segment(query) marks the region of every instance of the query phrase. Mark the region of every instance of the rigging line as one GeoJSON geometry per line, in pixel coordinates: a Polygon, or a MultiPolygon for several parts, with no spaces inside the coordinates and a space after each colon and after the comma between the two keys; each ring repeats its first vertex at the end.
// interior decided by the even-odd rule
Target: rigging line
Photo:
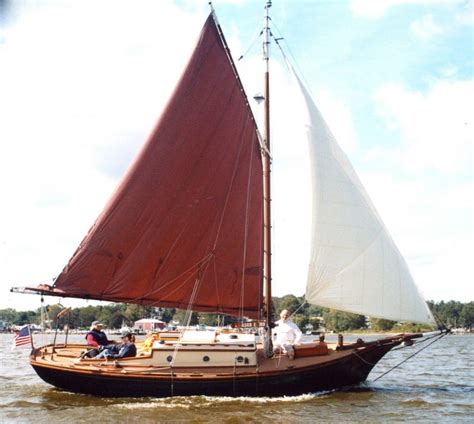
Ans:
{"type": "MultiPolygon", "coordinates": [[[[166,268],[165,265],[172,253],[174,248],[178,245],[183,235],[186,233],[187,227],[188,226],[184,225],[176,236],[173,242],[169,248],[165,257],[159,267],[155,270],[155,274],[151,282],[150,292],[146,293],[145,297],[152,294],[157,290],[153,286],[162,270],[166,268]]],[[[113,277],[110,282],[106,286],[101,294],[103,294],[114,288],[116,282],[113,277]]],[[[171,203],[166,209],[166,218],[171,214],[172,206],[171,203]]],[[[135,245],[136,250],[143,242],[144,236],[137,241],[135,245]]],[[[181,188],[186,184],[191,175],[190,172],[185,182],[182,184],[181,188]]],[[[88,233],[86,237],[88,237],[92,229],[88,233]]],[[[158,228],[161,229],[162,222],[158,228]]],[[[178,189],[177,191],[179,192],[182,190],[178,189]]],[[[96,222],[100,219],[98,218],[96,222]]],[[[160,288],[157,289],[160,290],[160,288]]]]}
{"type": "Polygon", "coordinates": [[[185,313],[189,314],[189,316],[187,320],[185,318],[186,324],[186,326],[189,326],[189,324],[192,314],[192,308],[191,310],[192,305],[194,305],[202,280],[205,274],[210,263],[211,256],[208,261],[199,267],[196,277],[196,279],[188,304],[187,312],[185,313]]]}
{"type": "MultiPolygon", "coordinates": [[[[187,228],[183,226],[171,245],[168,250],[164,258],[162,258],[162,262],[158,264],[155,270],[153,277],[150,282],[150,287],[149,291],[144,294],[141,298],[145,298],[153,294],[158,290],[163,290],[164,286],[160,286],[158,289],[154,287],[154,283],[158,280],[158,277],[162,271],[162,270],[166,268],[166,264],[172,253],[174,249],[177,245],[183,235],[184,235],[187,228]]],[[[112,279],[107,285],[104,289],[101,294],[104,295],[104,293],[108,292],[113,289],[116,284],[115,279],[112,279]]],[[[135,250],[144,241],[142,240],[136,244],[135,250]]],[[[168,284],[170,283],[165,283],[165,286],[168,284]]],[[[138,300],[139,298],[133,299],[138,300]]]]}
{"type": "Polygon", "coordinates": [[[254,38],[247,50],[236,60],[239,61],[245,57],[254,46],[256,42],[262,35],[264,30],[262,29],[261,29],[254,38]]]}
{"type": "MultiPolygon", "coordinates": [[[[361,194],[367,205],[367,209],[369,209],[374,215],[380,226],[379,234],[376,236],[379,237],[381,232],[386,229],[375,207],[369,199],[367,193],[360,180],[357,176],[352,174],[345,171],[345,173],[351,184],[358,183],[361,193],[361,194]]],[[[342,154],[342,158],[346,160],[347,156],[340,148],[342,154]]],[[[275,40],[283,55],[286,59],[286,57],[280,46],[276,40],[275,40]]],[[[392,237],[388,235],[389,242],[394,245],[392,237]]],[[[331,131],[327,127],[326,129],[329,134],[334,138],[331,131]]],[[[359,257],[366,252],[367,248],[357,256],[359,257]]],[[[353,262],[358,258],[354,258],[351,263],[346,266],[345,269],[353,262]]],[[[338,161],[337,157],[333,153],[334,160],[338,161]]],[[[372,244],[378,239],[376,238],[372,239],[372,244]]]]}
{"type": "Polygon", "coordinates": [[[432,315],[439,330],[447,330],[447,328],[446,326],[441,319],[438,314],[434,309],[432,311],[431,309],[428,304],[427,304],[430,311],[432,315]]]}
{"type": "Polygon", "coordinates": [[[194,305],[199,287],[203,279],[212,257],[213,256],[209,255],[208,258],[207,262],[205,262],[199,266],[197,270],[196,279],[193,286],[193,292],[192,290],[191,295],[189,298],[187,311],[191,310],[191,306],[194,305]],[[204,265],[204,269],[203,271],[203,267],[204,265]]]}
{"type": "Polygon", "coordinates": [[[296,310],[292,312],[292,315],[295,315],[297,311],[298,311],[307,303],[306,299],[303,299],[303,301],[300,305],[296,310]]]}
{"type": "Polygon", "coordinates": [[[290,55],[293,63],[298,71],[298,73],[302,78],[312,97],[314,97],[307,80],[295,56],[292,52],[288,43],[287,43],[285,38],[280,30],[272,19],[272,23],[274,27],[278,32],[280,36],[279,38],[274,37],[273,34],[271,34],[275,42],[279,48],[282,55],[286,62],[290,63],[282,47],[278,41],[282,40],[285,42],[286,48],[290,55]]]}
{"type": "Polygon", "coordinates": [[[252,120],[255,124],[256,128],[256,120],[254,116],[246,93],[241,80],[235,64],[234,62],[225,38],[217,18],[217,16],[211,2],[210,1],[211,10],[214,21],[215,24],[224,49],[227,56],[232,69],[235,76],[242,95],[252,120]]]}
{"type": "MultiPolygon", "coordinates": [[[[416,341],[417,345],[420,345],[434,338],[439,336],[439,334],[435,334],[435,335],[425,337],[424,340],[416,341]]],[[[399,347],[398,347],[391,350],[391,352],[404,349],[411,347],[411,345],[404,345],[399,347]]]]}
{"type": "Polygon", "coordinates": [[[373,380],[371,381],[374,382],[378,380],[386,375],[390,372],[397,368],[422,351],[430,346],[434,343],[442,338],[448,334],[449,333],[443,333],[438,337],[430,343],[426,345],[405,359],[398,364],[393,367],[373,380]]]}
{"type": "MultiPolygon", "coordinates": [[[[203,272],[198,272],[194,285],[193,290],[188,303],[188,307],[185,313],[184,320],[185,325],[185,329],[189,327],[193,312],[191,308],[194,303],[201,281],[203,272]]],[[[171,368],[174,365],[178,351],[180,346],[179,342],[177,342],[174,347],[172,358],[170,364],[171,368]]],[[[181,338],[184,333],[187,330],[183,330],[183,333],[181,333],[181,338]]]]}
{"type": "MultiPolygon", "coordinates": [[[[264,301],[263,284],[262,284],[264,276],[263,275],[263,267],[262,267],[259,272],[259,283],[258,300],[258,304],[262,305],[264,301]]],[[[260,320],[264,320],[264,313],[261,307],[258,311],[258,316],[260,320]]],[[[260,252],[263,252],[264,243],[263,241],[263,237],[261,237],[259,246],[260,252]]]]}
{"type": "MultiPolygon", "coordinates": [[[[241,132],[241,140],[242,140],[238,149],[238,154],[234,164],[234,167],[232,175],[230,179],[223,208],[222,208],[216,235],[213,246],[212,247],[212,251],[215,251],[220,235],[221,230],[227,210],[227,207],[232,193],[234,189],[236,189],[234,185],[242,155],[242,151],[244,148],[244,137],[247,131],[249,123],[249,117],[247,114],[247,118],[245,124],[243,121],[244,127],[241,132]]],[[[242,122],[243,120],[246,118],[242,118],[242,122]]]]}
{"type": "Polygon", "coordinates": [[[261,134],[257,128],[257,136],[259,144],[259,145],[262,155],[265,154],[267,155],[271,163],[273,160],[273,158],[265,143],[261,134]]]}
{"type": "Polygon", "coordinates": [[[371,366],[375,366],[376,364],[377,363],[372,363],[366,360],[356,352],[355,351],[351,353],[360,359],[360,360],[366,364],[371,366]]]}
{"type": "Polygon", "coordinates": [[[213,276],[215,288],[216,302],[217,305],[221,305],[221,301],[219,291],[217,274],[216,259],[214,255],[212,258],[213,272],[214,270],[213,276]]]}
{"type": "Polygon", "coordinates": [[[245,215],[244,236],[243,254],[242,269],[241,287],[240,306],[240,317],[243,321],[244,311],[245,285],[245,275],[247,252],[248,233],[249,225],[249,208],[251,188],[251,179],[253,168],[254,153],[254,149],[251,149],[250,156],[248,171],[246,201],[245,215]]]}
{"type": "MultiPolygon", "coordinates": [[[[166,293],[167,294],[162,297],[161,297],[160,301],[166,301],[171,302],[174,300],[165,300],[168,298],[172,295],[177,291],[178,291],[189,283],[189,279],[190,281],[195,274],[196,270],[194,269],[193,269],[189,276],[186,277],[182,282],[182,283],[176,286],[171,290],[166,293]]],[[[210,260],[210,256],[209,259],[207,260],[210,260]]]]}
{"type": "MultiPolygon", "coordinates": [[[[245,136],[249,123],[253,118],[247,113],[242,116],[239,121],[239,129],[232,132],[232,138],[240,142],[237,159],[234,165],[234,170],[230,179],[225,196],[225,201],[223,205],[218,207],[215,212],[212,229],[209,233],[209,236],[206,247],[206,251],[210,251],[213,255],[217,246],[217,242],[224,219],[227,208],[227,205],[230,199],[234,186],[233,186],[239,165],[239,162],[241,157],[242,149],[246,146],[245,141],[245,136]]],[[[220,124],[225,114],[224,114],[217,124],[220,124]]],[[[252,144],[256,144],[254,142],[254,135],[252,135],[252,144]]]]}
{"type": "MultiPolygon", "coordinates": [[[[209,260],[212,255],[208,254],[177,276],[169,280],[153,290],[149,291],[146,295],[147,296],[153,295],[169,286],[179,279],[184,276],[189,272],[193,272],[196,267],[200,266],[204,263],[209,260]]],[[[186,277],[185,281],[179,286],[170,292],[167,292],[166,298],[172,293],[173,293],[184,285],[190,277],[186,277]]],[[[128,301],[131,303],[140,303],[137,301],[143,300],[143,296],[137,297],[128,301]]]]}
{"type": "MultiPolygon", "coordinates": [[[[205,274],[210,263],[210,260],[203,264],[205,269],[201,266],[198,271],[192,293],[190,297],[187,310],[185,316],[186,327],[189,327],[190,321],[191,320],[193,311],[191,309],[194,304],[203,278],[205,274]]],[[[172,364],[174,363],[174,355],[172,364]]],[[[177,348],[176,351],[177,354],[177,348]]]]}
{"type": "Polygon", "coordinates": [[[154,276],[151,282],[152,288],[151,286],[152,291],[154,287],[154,283],[158,280],[158,278],[163,269],[165,269],[165,265],[171,256],[174,249],[178,244],[188,227],[184,226],[183,226],[173,242],[169,248],[165,256],[162,261],[158,266],[155,271],[154,276]]]}

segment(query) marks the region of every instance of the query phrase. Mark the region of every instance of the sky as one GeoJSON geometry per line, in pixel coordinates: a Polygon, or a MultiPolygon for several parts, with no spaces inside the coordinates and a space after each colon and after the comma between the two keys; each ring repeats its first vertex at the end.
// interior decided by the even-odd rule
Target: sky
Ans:
{"type": "MultiPolygon", "coordinates": [[[[208,0],[112,1],[0,1],[0,308],[35,309],[40,306],[39,296],[9,293],[10,287],[48,283],[61,271],[109,198],[123,173],[154,125],[186,63],[209,11],[208,0]]],[[[473,38],[474,5],[472,0],[275,0],[271,9],[272,30],[302,78],[366,188],[426,299],[474,301],[473,168],[474,111],[473,38]]],[[[278,50],[273,44],[271,69],[273,149],[274,247],[274,295],[304,294],[309,250],[310,206],[307,147],[294,136],[295,109],[290,98],[291,82],[278,50]]],[[[249,98],[262,90],[261,32],[264,0],[214,0],[214,6],[235,60],[244,55],[237,65],[249,98]]],[[[64,306],[85,306],[94,302],[66,299],[60,301],[64,306]]],[[[261,118],[260,106],[254,104],[254,113],[261,118]]],[[[54,304],[59,299],[51,298],[45,301],[54,304]]]]}

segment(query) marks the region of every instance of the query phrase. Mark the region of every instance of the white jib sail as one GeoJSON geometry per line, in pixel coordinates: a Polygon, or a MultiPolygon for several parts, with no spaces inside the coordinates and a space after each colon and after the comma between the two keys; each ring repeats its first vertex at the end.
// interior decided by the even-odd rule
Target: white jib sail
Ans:
{"type": "Polygon", "coordinates": [[[344,152],[339,146],[309,94],[295,74],[307,111],[304,120],[309,146],[312,180],[312,233],[310,261],[306,293],[306,299],[309,303],[349,312],[397,321],[407,321],[434,324],[434,319],[427,305],[414,282],[407,265],[387,230],[344,152]]]}

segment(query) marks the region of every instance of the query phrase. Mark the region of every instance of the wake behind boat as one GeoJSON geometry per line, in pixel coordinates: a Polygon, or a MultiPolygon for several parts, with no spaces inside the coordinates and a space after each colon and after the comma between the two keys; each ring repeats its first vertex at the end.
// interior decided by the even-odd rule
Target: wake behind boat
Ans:
{"type": "MultiPolygon", "coordinates": [[[[322,341],[295,345],[295,359],[272,352],[273,312],[271,302],[271,288],[270,91],[268,46],[270,42],[269,11],[272,2],[267,1],[264,27],[265,91],[264,137],[260,134],[226,42],[214,13],[207,19],[189,63],[157,125],[104,210],[52,286],[43,284],[23,291],[55,296],[102,300],[187,309],[189,315],[192,310],[252,318],[263,331],[263,344],[257,343],[256,337],[240,331],[182,332],[175,336],[157,340],[149,351],[135,357],[115,360],[81,358],[84,345],[50,345],[32,350],[30,362],[40,377],[54,386],[75,392],[106,396],[173,396],[180,395],[274,396],[293,395],[341,387],[363,382],[375,364],[392,348],[422,336],[418,334],[393,336],[366,343],[327,345],[322,341]]],[[[304,118],[312,167],[313,199],[312,243],[306,297],[308,303],[380,318],[435,324],[432,315],[419,293],[406,265],[348,160],[339,147],[307,91],[297,78],[306,111],[304,118]]]]}

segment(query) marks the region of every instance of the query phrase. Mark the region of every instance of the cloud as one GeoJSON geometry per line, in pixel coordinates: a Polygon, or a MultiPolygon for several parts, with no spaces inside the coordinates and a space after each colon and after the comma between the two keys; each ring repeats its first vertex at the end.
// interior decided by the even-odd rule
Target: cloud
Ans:
{"type": "Polygon", "coordinates": [[[401,173],[396,166],[387,165],[385,158],[379,159],[374,158],[374,162],[382,162],[384,169],[380,171],[361,170],[360,175],[361,179],[394,240],[408,264],[415,281],[428,298],[438,300],[456,299],[462,301],[470,301],[474,300],[473,275],[470,257],[474,249],[472,181],[461,184],[435,179],[429,174],[415,177],[401,173]]]}
{"type": "Polygon", "coordinates": [[[458,67],[451,64],[452,65],[447,65],[440,69],[440,72],[444,79],[451,79],[456,77],[459,71],[458,67]]]}
{"type": "MultiPolygon", "coordinates": [[[[472,81],[455,81],[458,70],[447,65],[444,70],[450,81],[435,81],[427,92],[412,90],[401,84],[386,84],[379,89],[374,99],[380,121],[397,140],[396,147],[387,147],[387,140],[381,139],[378,147],[365,154],[354,126],[351,110],[344,100],[336,97],[325,87],[313,86],[314,98],[338,141],[347,153],[356,151],[367,158],[357,171],[401,251],[405,256],[415,279],[425,294],[436,300],[447,299],[472,300],[474,296],[471,286],[472,274],[467,257],[472,250],[472,184],[468,182],[459,184],[458,178],[465,181],[465,174],[469,175],[472,155],[470,151],[471,139],[472,81]],[[454,270],[456,290],[449,290],[449,270],[454,270]]],[[[273,287],[276,296],[291,292],[299,295],[303,293],[307,272],[311,203],[306,141],[297,128],[299,110],[284,70],[272,63],[272,112],[274,165],[273,170],[273,287]]],[[[261,74],[254,71],[262,66],[260,57],[248,56],[237,64],[256,116],[261,118],[261,112],[251,99],[261,88],[261,74]]],[[[229,40],[234,53],[241,51],[236,28],[234,49],[233,41],[229,40]]],[[[403,2],[391,1],[394,6],[403,2]]]]}
{"type": "MultiPolygon", "coordinates": [[[[194,1],[186,8],[179,7],[171,0],[139,2],[130,13],[129,2],[113,1],[94,4],[94,14],[80,2],[36,3],[15,14],[15,22],[0,34],[0,189],[2,196],[0,215],[0,280],[3,303],[24,308],[39,306],[38,298],[8,294],[11,284],[34,284],[49,280],[64,266],[113,191],[122,172],[153,126],[183,69],[208,10],[206,2],[199,8],[194,1]]],[[[472,106],[472,83],[460,81],[436,82],[426,94],[411,90],[402,85],[390,84],[381,87],[375,98],[379,115],[388,128],[403,141],[398,149],[380,147],[369,152],[367,164],[380,163],[387,167],[417,174],[433,169],[445,176],[469,170],[469,136],[473,124],[469,115],[472,106]]],[[[400,181],[399,175],[364,171],[361,176],[390,228],[422,281],[437,282],[436,273],[448,277],[450,270],[457,266],[454,251],[468,252],[466,237],[438,236],[442,227],[450,232],[452,222],[466,222],[465,217],[443,208],[441,198],[465,211],[472,211],[472,204],[459,203],[473,187],[465,187],[454,197],[455,189],[430,190],[426,200],[426,182],[412,179],[400,181]],[[419,210],[420,198],[425,205],[419,210]]],[[[283,206],[275,214],[274,243],[281,245],[275,249],[275,294],[303,294],[307,267],[306,253],[309,242],[309,193],[306,143],[300,144],[293,122],[297,120],[298,110],[290,100],[288,79],[280,67],[272,65],[272,88],[281,87],[271,95],[287,104],[285,110],[272,105],[272,123],[275,127],[274,205],[283,206]]],[[[350,110],[345,101],[324,88],[314,86],[315,99],[344,150],[351,152],[359,145],[350,110]]],[[[250,98],[261,89],[261,57],[250,56],[237,64],[250,98]]],[[[406,1],[365,2],[368,15],[376,10],[383,14],[390,7],[406,1]]],[[[239,26],[234,26],[227,38],[235,57],[241,52],[239,26]]],[[[446,75],[456,76],[456,68],[446,68],[446,75]]],[[[253,105],[256,115],[262,113],[253,105]]]]}
{"type": "MultiPolygon", "coordinates": [[[[467,26],[472,26],[474,22],[474,1],[469,1],[458,5],[454,11],[450,11],[449,14],[450,19],[446,20],[442,26],[439,22],[436,22],[432,14],[425,15],[414,21],[410,25],[410,30],[417,36],[425,40],[429,40],[437,35],[453,32],[457,28],[467,26]]],[[[449,4],[451,7],[456,5],[454,2],[449,4]]]]}
{"type": "Polygon", "coordinates": [[[474,291],[471,285],[473,277],[469,256],[474,249],[473,218],[474,201],[473,197],[472,168],[474,132],[472,128],[472,111],[474,107],[474,81],[438,81],[425,93],[407,88],[399,84],[386,84],[378,90],[374,97],[379,115],[398,140],[396,147],[381,146],[371,150],[366,156],[361,178],[402,253],[406,258],[415,279],[425,293],[434,300],[451,299],[470,301],[474,298],[474,291]]]}
{"type": "Polygon", "coordinates": [[[2,207],[0,211],[0,283],[4,301],[25,308],[39,306],[37,298],[8,294],[11,285],[35,285],[42,282],[48,282],[60,272],[98,215],[117,184],[119,177],[153,127],[190,54],[207,12],[207,8],[189,13],[166,0],[139,3],[131,14],[127,2],[102,2],[94,6],[94,13],[76,2],[37,4],[15,10],[16,20],[3,35],[4,39],[0,47],[0,174],[0,191],[2,195],[2,207]],[[104,18],[111,17],[104,28],[104,18]]]}
{"type": "Polygon", "coordinates": [[[328,125],[336,139],[347,155],[348,154],[356,150],[359,143],[357,133],[355,129],[351,110],[342,98],[336,98],[330,91],[323,89],[321,89],[316,92],[314,99],[318,106],[328,125]]]}
{"type": "Polygon", "coordinates": [[[390,8],[398,6],[407,5],[413,6],[414,5],[430,6],[439,5],[455,6],[465,4],[464,0],[374,0],[351,0],[351,9],[354,15],[371,19],[376,19],[384,16],[390,8]]]}
{"type": "MultiPolygon", "coordinates": [[[[276,296],[292,293],[301,296],[305,290],[309,260],[311,221],[311,184],[307,138],[301,118],[304,114],[304,106],[289,72],[280,63],[271,61],[271,72],[272,101],[271,105],[272,145],[272,225],[273,291],[276,296]]],[[[351,110],[342,98],[337,97],[326,88],[318,88],[316,92],[315,99],[330,128],[346,152],[354,151],[358,145],[357,133],[354,127],[351,110]]],[[[263,104],[258,105],[252,100],[253,95],[261,90],[262,75],[254,69],[263,69],[261,56],[249,55],[237,64],[258,123],[263,121],[263,104]]]]}
{"type": "Polygon", "coordinates": [[[471,115],[474,108],[474,80],[468,81],[437,81],[427,93],[412,91],[399,84],[389,83],[380,88],[376,93],[374,98],[378,115],[384,119],[388,128],[399,133],[403,143],[401,152],[395,156],[400,159],[400,165],[414,172],[434,171],[446,174],[451,173],[467,173],[472,167],[473,120],[471,115]]]}
{"type": "Polygon", "coordinates": [[[472,0],[468,0],[463,3],[461,8],[458,11],[455,16],[455,18],[458,24],[463,25],[472,26],[474,23],[474,1],[472,0]]]}
{"type": "Polygon", "coordinates": [[[412,22],[410,26],[411,31],[416,35],[421,38],[426,40],[430,39],[436,35],[444,33],[444,28],[436,23],[434,21],[433,16],[430,14],[424,16],[421,18],[412,22]]]}

